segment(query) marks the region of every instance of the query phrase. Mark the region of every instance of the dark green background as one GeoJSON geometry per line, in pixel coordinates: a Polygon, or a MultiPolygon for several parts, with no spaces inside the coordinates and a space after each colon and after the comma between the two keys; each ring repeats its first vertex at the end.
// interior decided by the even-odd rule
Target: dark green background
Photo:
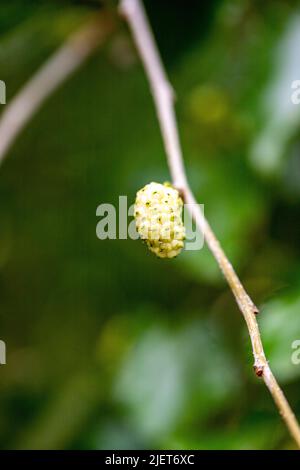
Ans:
{"type": "MultiPolygon", "coordinates": [[[[133,203],[136,191],[151,180],[161,182],[169,179],[163,146],[147,82],[125,25],[120,21],[114,33],[92,58],[49,98],[14,144],[0,170],[0,338],[7,343],[7,364],[0,366],[0,448],[101,449],[113,448],[248,449],[295,448],[265,387],[253,374],[251,349],[244,322],[208,249],[181,254],[176,260],[166,261],[155,258],[140,241],[96,239],[96,207],[103,202],[117,204],[119,195],[126,195],[133,203]]],[[[290,103],[291,82],[300,78],[300,1],[149,1],[146,5],[177,99],[177,114],[189,179],[197,197],[247,289],[262,309],[259,319],[268,359],[298,416],[300,416],[300,365],[291,364],[292,342],[300,337],[300,221],[300,107],[290,103]]],[[[7,83],[7,107],[12,97],[57,48],[99,8],[98,1],[0,1],[0,79],[7,83]]]]}

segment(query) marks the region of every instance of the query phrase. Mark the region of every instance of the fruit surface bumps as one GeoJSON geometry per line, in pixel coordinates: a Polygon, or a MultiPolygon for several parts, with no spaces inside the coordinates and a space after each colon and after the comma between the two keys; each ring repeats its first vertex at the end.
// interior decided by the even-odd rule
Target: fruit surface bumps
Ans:
{"type": "Polygon", "coordinates": [[[134,210],[137,231],[142,239],[144,240],[151,251],[161,258],[172,258],[178,255],[184,246],[185,233],[185,229],[182,218],[182,214],[183,202],[177,190],[168,183],[161,184],[153,182],[148,184],[137,192],[134,210]]]}

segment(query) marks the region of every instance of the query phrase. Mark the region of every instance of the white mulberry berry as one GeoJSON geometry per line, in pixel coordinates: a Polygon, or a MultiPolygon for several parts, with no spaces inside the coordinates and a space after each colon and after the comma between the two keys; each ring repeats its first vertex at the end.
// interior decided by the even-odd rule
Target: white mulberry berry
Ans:
{"type": "Polygon", "coordinates": [[[178,255],[184,246],[185,230],[182,219],[182,212],[183,202],[177,190],[168,183],[161,184],[152,182],[137,192],[134,210],[137,231],[142,239],[146,242],[151,251],[161,258],[172,258],[178,255]]]}

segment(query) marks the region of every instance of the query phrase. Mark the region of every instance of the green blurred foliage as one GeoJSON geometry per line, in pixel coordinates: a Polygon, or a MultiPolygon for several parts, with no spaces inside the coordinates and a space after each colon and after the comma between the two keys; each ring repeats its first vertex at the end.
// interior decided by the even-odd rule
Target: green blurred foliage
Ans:
{"type": "MultiPolygon", "coordinates": [[[[197,252],[184,252],[178,259],[165,262],[152,256],[139,241],[96,239],[96,207],[104,201],[118,205],[118,195],[126,195],[133,203],[136,191],[148,182],[169,180],[165,156],[149,88],[126,27],[120,23],[111,38],[85,65],[50,97],[16,141],[0,171],[0,337],[7,343],[7,365],[0,367],[0,444],[2,448],[202,448],[217,449],[294,448],[265,387],[253,376],[250,344],[244,322],[207,247],[197,252]]],[[[206,214],[249,291],[263,308],[259,320],[269,359],[298,416],[300,412],[300,366],[291,362],[293,340],[300,340],[299,305],[300,254],[298,220],[300,213],[299,109],[288,103],[292,81],[300,78],[298,29],[300,1],[239,1],[190,2],[188,7],[179,2],[147,2],[146,6],[176,93],[178,119],[189,179],[206,214]]],[[[7,83],[8,101],[62,42],[101,6],[95,1],[35,1],[12,0],[0,2],[0,78],[7,83]]]]}

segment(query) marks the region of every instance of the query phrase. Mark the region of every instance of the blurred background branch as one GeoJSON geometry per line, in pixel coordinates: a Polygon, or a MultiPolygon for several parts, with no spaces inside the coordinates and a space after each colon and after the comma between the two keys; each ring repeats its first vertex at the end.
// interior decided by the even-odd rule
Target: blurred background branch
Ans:
{"type": "Polygon", "coordinates": [[[6,107],[0,119],[0,166],[8,151],[21,131],[32,117],[39,109],[48,96],[52,94],[71,74],[75,72],[96,49],[101,45],[114,29],[114,21],[112,15],[102,12],[93,15],[80,30],[75,32],[41,67],[28,81],[6,107]]]}

